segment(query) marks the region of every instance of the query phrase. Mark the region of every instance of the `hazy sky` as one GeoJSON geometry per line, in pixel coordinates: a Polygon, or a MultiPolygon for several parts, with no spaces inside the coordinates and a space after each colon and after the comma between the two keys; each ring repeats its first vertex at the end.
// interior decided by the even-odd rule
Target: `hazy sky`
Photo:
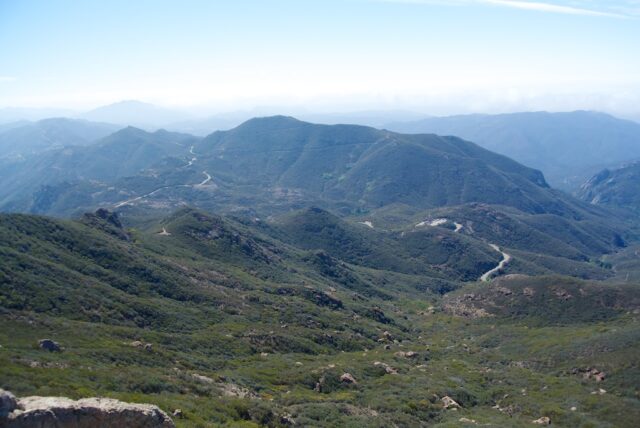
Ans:
{"type": "Polygon", "coordinates": [[[124,99],[137,99],[168,106],[210,106],[221,110],[256,105],[296,105],[328,109],[367,108],[408,108],[439,113],[536,109],[563,110],[589,108],[640,117],[640,0],[601,1],[419,0],[248,0],[210,1],[114,0],[103,1],[53,0],[0,0],[0,107],[9,106],[88,108],[124,99]]]}

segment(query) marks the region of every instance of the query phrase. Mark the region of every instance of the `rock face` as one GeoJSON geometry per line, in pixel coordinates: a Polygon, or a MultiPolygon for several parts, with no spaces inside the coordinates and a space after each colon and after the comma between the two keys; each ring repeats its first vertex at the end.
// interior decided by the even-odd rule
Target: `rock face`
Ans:
{"type": "Polygon", "coordinates": [[[10,409],[6,414],[0,412],[0,426],[8,428],[57,428],[62,427],[85,428],[92,428],[96,427],[105,428],[133,427],[142,428],[171,428],[176,427],[170,417],[156,406],[147,404],[132,404],[106,398],[88,398],[75,401],[65,397],[43,397],[35,396],[22,398],[11,402],[12,393],[0,390],[0,398],[3,410],[10,409]]]}

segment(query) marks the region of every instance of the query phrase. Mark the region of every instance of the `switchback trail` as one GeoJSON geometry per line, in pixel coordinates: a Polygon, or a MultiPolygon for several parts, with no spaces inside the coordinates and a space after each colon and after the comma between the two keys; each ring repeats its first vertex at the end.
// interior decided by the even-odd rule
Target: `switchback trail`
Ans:
{"type": "Polygon", "coordinates": [[[491,248],[498,252],[502,254],[503,258],[496,267],[490,270],[485,273],[480,277],[480,281],[485,282],[489,281],[490,278],[495,274],[499,272],[508,264],[512,257],[508,254],[502,251],[497,245],[493,244],[489,244],[491,248]]]}

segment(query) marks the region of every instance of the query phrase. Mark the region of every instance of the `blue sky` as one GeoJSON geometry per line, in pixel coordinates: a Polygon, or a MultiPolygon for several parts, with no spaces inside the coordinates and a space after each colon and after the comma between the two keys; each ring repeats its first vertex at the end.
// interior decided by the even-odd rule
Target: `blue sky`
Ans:
{"type": "Polygon", "coordinates": [[[207,106],[221,110],[261,105],[294,105],[320,109],[406,108],[438,113],[532,109],[567,110],[587,107],[640,118],[640,1],[555,1],[541,2],[501,0],[253,0],[214,1],[114,0],[105,1],[23,0],[0,0],[0,106],[87,108],[124,99],[138,99],[168,106],[207,106]]]}

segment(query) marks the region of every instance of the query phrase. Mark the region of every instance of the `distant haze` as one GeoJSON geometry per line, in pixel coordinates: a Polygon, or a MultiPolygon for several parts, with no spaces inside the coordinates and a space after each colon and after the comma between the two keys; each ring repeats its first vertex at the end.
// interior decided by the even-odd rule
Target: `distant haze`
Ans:
{"type": "Polygon", "coordinates": [[[640,32],[640,8],[637,1],[619,0],[607,2],[552,0],[546,2],[469,0],[440,1],[420,0],[349,0],[197,1],[171,2],[150,0],[95,2],[25,0],[18,2],[0,2],[0,45],[4,46],[0,67],[0,107],[55,107],[82,112],[130,98],[183,111],[184,118],[276,105],[283,114],[320,113],[369,110],[408,110],[435,115],[478,112],[494,113],[533,110],[567,111],[580,109],[604,111],[626,118],[640,119],[640,55],[636,55],[640,32]]]}

